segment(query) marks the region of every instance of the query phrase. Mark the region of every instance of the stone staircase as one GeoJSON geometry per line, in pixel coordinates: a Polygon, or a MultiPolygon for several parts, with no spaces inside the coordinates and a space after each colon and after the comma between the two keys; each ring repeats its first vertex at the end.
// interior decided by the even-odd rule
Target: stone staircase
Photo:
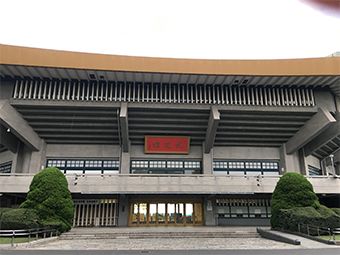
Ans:
{"type": "Polygon", "coordinates": [[[256,231],[256,228],[234,227],[163,227],[146,227],[142,228],[74,228],[69,232],[65,233],[60,236],[60,240],[71,240],[102,239],[140,239],[163,238],[173,239],[174,238],[255,238],[260,237],[256,231]]]}

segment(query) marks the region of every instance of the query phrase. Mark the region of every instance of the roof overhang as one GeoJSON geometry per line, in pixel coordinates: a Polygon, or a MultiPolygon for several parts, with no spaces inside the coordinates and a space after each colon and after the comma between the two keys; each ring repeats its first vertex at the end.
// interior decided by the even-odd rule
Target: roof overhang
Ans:
{"type": "Polygon", "coordinates": [[[29,66],[92,70],[113,71],[144,72],[167,73],[198,74],[225,75],[243,75],[288,76],[295,75],[299,76],[322,75],[340,75],[340,58],[332,57],[301,59],[269,60],[214,60],[192,59],[158,58],[125,56],[85,53],[52,50],[4,45],[0,45],[0,49],[1,55],[0,64],[29,66]]]}
{"type": "Polygon", "coordinates": [[[1,76],[35,78],[45,78],[87,80],[110,80],[128,82],[171,83],[196,84],[221,84],[255,86],[285,86],[328,87],[340,97],[340,57],[334,57],[315,58],[305,59],[265,60],[213,60],[191,59],[158,58],[123,56],[50,50],[6,45],[0,45],[0,52],[1,76]]]}

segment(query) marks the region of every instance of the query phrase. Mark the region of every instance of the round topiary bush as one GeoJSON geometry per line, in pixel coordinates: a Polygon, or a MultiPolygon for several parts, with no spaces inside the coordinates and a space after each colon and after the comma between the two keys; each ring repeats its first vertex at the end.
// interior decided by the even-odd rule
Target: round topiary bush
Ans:
{"type": "Polygon", "coordinates": [[[67,231],[71,228],[72,218],[73,220],[74,207],[70,192],[68,189],[68,184],[66,179],[59,169],[55,168],[46,168],[35,175],[31,183],[26,201],[19,207],[26,208],[35,209],[38,215],[41,219],[41,223],[45,226],[54,226],[61,232],[67,231]]]}
{"type": "Polygon", "coordinates": [[[282,209],[290,209],[296,207],[306,207],[310,206],[316,208],[320,206],[318,198],[314,192],[313,187],[309,181],[302,175],[298,173],[287,173],[282,176],[278,182],[272,196],[271,208],[272,206],[271,226],[274,228],[281,227],[279,220],[279,211],[282,209]]]}

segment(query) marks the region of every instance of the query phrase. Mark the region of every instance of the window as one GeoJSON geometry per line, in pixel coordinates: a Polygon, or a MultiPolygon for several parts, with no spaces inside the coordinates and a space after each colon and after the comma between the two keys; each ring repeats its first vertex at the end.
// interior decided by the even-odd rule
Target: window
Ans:
{"type": "Polygon", "coordinates": [[[12,162],[6,162],[1,164],[0,165],[0,173],[11,173],[12,162]]]}
{"type": "Polygon", "coordinates": [[[279,161],[273,161],[249,160],[245,161],[239,160],[213,160],[213,170],[216,174],[221,175],[225,174],[236,175],[244,175],[244,174],[252,176],[263,175],[279,175],[279,161]]]}
{"type": "Polygon", "coordinates": [[[131,167],[130,172],[134,174],[201,174],[201,162],[192,160],[131,160],[131,167]]]}
{"type": "Polygon", "coordinates": [[[322,173],[321,169],[318,168],[310,165],[308,165],[308,171],[310,176],[313,176],[322,175],[322,173]]]}
{"type": "Polygon", "coordinates": [[[106,174],[104,173],[111,174],[118,174],[119,166],[119,160],[111,160],[89,159],[84,160],[82,159],[47,159],[47,167],[56,167],[60,169],[63,173],[68,174],[106,174]]]}
{"type": "Polygon", "coordinates": [[[182,170],[183,166],[183,162],[181,161],[168,161],[167,164],[167,168],[181,168],[182,170]]]}
{"type": "Polygon", "coordinates": [[[270,213],[270,199],[263,199],[253,198],[255,199],[247,198],[241,199],[233,198],[229,199],[229,198],[223,199],[225,198],[216,199],[217,213],[218,218],[270,218],[271,214],[270,213]]]}

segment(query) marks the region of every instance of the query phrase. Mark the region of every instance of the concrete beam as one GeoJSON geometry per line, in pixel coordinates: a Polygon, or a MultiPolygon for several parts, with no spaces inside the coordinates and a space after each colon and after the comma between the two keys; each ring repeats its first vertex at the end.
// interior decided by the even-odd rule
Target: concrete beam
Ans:
{"type": "Polygon", "coordinates": [[[320,148],[324,145],[326,144],[335,137],[339,135],[340,135],[340,112],[338,112],[336,116],[336,122],[331,123],[327,129],[319,135],[313,140],[307,144],[306,145],[304,149],[305,153],[306,157],[307,156],[311,155],[314,151],[320,148]]]}
{"type": "MultiPolygon", "coordinates": [[[[273,193],[280,176],[262,177],[259,179],[255,176],[250,176],[246,178],[243,176],[205,176],[199,175],[183,176],[175,175],[169,176],[155,175],[151,176],[135,175],[81,175],[77,177],[77,185],[74,185],[75,175],[66,175],[71,193],[94,194],[189,194],[233,194],[237,193],[248,194],[254,194],[273,193]]],[[[27,193],[33,177],[33,175],[11,174],[13,175],[0,175],[0,193],[27,193]]],[[[314,190],[317,194],[339,194],[340,178],[330,178],[325,176],[316,178],[311,177],[307,177],[313,186],[314,190]]]]}
{"type": "Polygon", "coordinates": [[[129,145],[130,143],[129,138],[128,119],[128,110],[127,103],[121,103],[119,119],[120,125],[120,129],[122,141],[122,148],[123,152],[129,152],[129,145]]]}
{"type": "Polygon", "coordinates": [[[8,130],[4,127],[5,126],[0,125],[0,144],[4,145],[5,147],[11,151],[11,152],[16,153],[18,149],[18,139],[11,133],[6,131],[8,130]]]}
{"type": "Polygon", "coordinates": [[[220,119],[220,114],[217,108],[215,107],[211,107],[210,112],[209,120],[207,129],[206,134],[204,148],[204,153],[210,153],[210,151],[213,147],[216,135],[216,133],[220,119]]]}
{"type": "Polygon", "coordinates": [[[10,132],[14,135],[31,149],[36,151],[40,150],[41,144],[42,144],[41,139],[38,135],[32,128],[21,116],[9,103],[7,100],[0,100],[0,123],[7,128],[10,128],[10,132]]]}
{"type": "Polygon", "coordinates": [[[288,140],[286,144],[287,152],[289,154],[291,154],[295,152],[303,147],[317,136],[327,128],[328,128],[330,124],[336,122],[336,120],[329,112],[324,110],[321,108],[319,108],[318,112],[308,121],[305,124],[293,137],[288,140]]]}

